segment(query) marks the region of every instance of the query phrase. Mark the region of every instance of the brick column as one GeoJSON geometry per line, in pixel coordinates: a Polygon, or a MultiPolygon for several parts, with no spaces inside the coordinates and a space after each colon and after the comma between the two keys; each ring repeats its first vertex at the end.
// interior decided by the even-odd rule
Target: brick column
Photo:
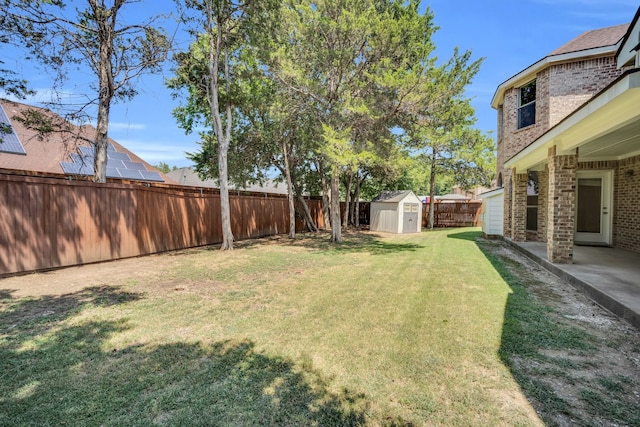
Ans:
{"type": "Polygon", "coordinates": [[[512,224],[511,228],[513,241],[526,241],[526,236],[527,203],[527,192],[528,174],[526,173],[517,174],[514,168],[511,175],[513,179],[512,212],[512,224]]]}
{"type": "Polygon", "coordinates": [[[538,215],[537,222],[538,226],[537,235],[537,240],[543,242],[547,241],[547,231],[548,198],[549,176],[548,170],[546,167],[545,170],[537,172],[538,180],[538,215]]]}
{"type": "Polygon", "coordinates": [[[574,221],[576,204],[575,190],[576,180],[577,155],[556,155],[556,146],[549,148],[548,155],[548,171],[549,177],[547,223],[547,256],[549,261],[553,263],[573,263],[573,256],[574,221]]]}
{"type": "Polygon", "coordinates": [[[503,172],[504,200],[503,210],[503,236],[508,238],[512,238],[512,231],[511,227],[512,223],[511,219],[512,199],[512,183],[511,170],[505,169],[503,172]]]}

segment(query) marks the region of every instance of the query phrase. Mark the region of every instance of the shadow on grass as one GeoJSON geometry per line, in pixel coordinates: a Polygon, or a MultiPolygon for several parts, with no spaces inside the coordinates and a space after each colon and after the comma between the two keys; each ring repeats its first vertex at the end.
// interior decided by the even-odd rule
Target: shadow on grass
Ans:
{"type": "Polygon", "coordinates": [[[584,330],[571,325],[562,314],[533,297],[527,289],[527,284],[536,279],[524,277],[524,267],[515,261],[492,250],[504,244],[499,241],[479,239],[481,232],[471,233],[460,233],[450,237],[471,240],[473,234],[480,249],[511,290],[506,301],[500,346],[498,355],[547,425],[599,425],[593,419],[607,420],[613,425],[640,425],[640,409],[627,397],[632,395],[631,386],[620,393],[614,393],[589,381],[580,371],[594,369],[590,366],[584,366],[563,354],[575,355],[587,361],[596,349],[596,338],[584,330]],[[582,402],[576,402],[557,391],[578,387],[590,390],[591,394],[597,395],[600,402],[607,402],[605,411],[582,397],[582,402]],[[555,383],[565,383],[560,388],[555,383]]]}
{"type": "Polygon", "coordinates": [[[228,341],[205,345],[181,342],[155,346],[128,346],[124,348],[111,348],[108,343],[109,338],[132,327],[125,319],[102,321],[74,321],[73,315],[87,305],[116,304],[135,301],[139,296],[108,287],[61,296],[29,299],[3,299],[0,316],[0,425],[190,425],[307,425],[352,426],[365,424],[364,416],[368,404],[365,395],[348,390],[331,390],[327,381],[310,366],[300,366],[288,360],[260,353],[251,341],[228,341]]]}
{"type": "Polygon", "coordinates": [[[446,235],[448,238],[459,239],[463,240],[474,241],[475,242],[482,234],[481,232],[477,231],[465,231],[463,232],[454,233],[446,235]]]}
{"type": "Polygon", "coordinates": [[[332,243],[330,240],[330,234],[325,232],[297,234],[295,239],[290,239],[285,236],[275,236],[247,241],[238,242],[237,247],[242,248],[254,248],[267,245],[272,245],[277,244],[291,246],[303,247],[313,250],[325,252],[329,254],[360,253],[370,253],[374,255],[382,255],[407,251],[415,251],[425,247],[419,244],[409,243],[395,243],[382,240],[382,236],[373,233],[356,231],[358,232],[343,232],[343,241],[340,243],[332,243]]]}

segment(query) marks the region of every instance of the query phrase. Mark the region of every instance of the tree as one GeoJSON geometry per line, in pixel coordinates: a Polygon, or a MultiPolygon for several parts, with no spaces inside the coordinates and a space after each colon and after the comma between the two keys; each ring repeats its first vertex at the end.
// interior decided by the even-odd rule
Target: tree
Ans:
{"type": "Polygon", "coordinates": [[[390,141],[387,134],[394,125],[394,118],[402,110],[403,98],[419,86],[414,82],[424,78],[424,70],[432,66],[428,58],[434,47],[429,39],[435,28],[432,23],[432,15],[428,12],[422,15],[417,12],[419,1],[329,0],[308,1],[292,0],[285,4],[285,21],[287,25],[283,26],[282,44],[270,65],[273,73],[284,87],[313,104],[315,117],[322,126],[317,156],[318,170],[326,170],[329,177],[330,192],[331,238],[333,242],[341,242],[340,193],[340,177],[346,171],[350,176],[362,161],[361,157],[390,141]]]}
{"type": "MultiPolygon", "coordinates": [[[[136,0],[86,0],[84,7],[77,6],[69,13],[66,7],[68,2],[60,0],[0,0],[0,7],[4,16],[5,32],[11,40],[20,40],[24,46],[41,64],[55,72],[57,85],[66,83],[68,67],[81,67],[90,69],[95,79],[95,94],[86,94],[87,101],[67,116],[74,121],[87,121],[91,106],[97,109],[96,134],[93,140],[96,150],[94,169],[94,182],[106,182],[106,171],[109,117],[112,102],[127,100],[136,95],[135,84],[137,77],[147,72],[157,71],[167,56],[170,42],[164,31],[153,27],[156,17],[133,25],[123,11],[128,4],[136,3],[136,0]]],[[[51,104],[60,105],[58,100],[51,104]]]]}
{"type": "Polygon", "coordinates": [[[178,169],[177,166],[171,166],[167,163],[162,161],[157,164],[153,166],[165,174],[178,169]]]}
{"type": "Polygon", "coordinates": [[[417,92],[405,117],[406,121],[404,127],[407,133],[407,143],[410,149],[427,164],[430,176],[429,181],[430,202],[428,220],[428,228],[432,228],[434,219],[434,203],[436,176],[442,173],[450,173],[465,186],[474,183],[487,185],[492,177],[492,167],[494,151],[493,139],[471,128],[475,121],[474,112],[469,99],[464,97],[464,90],[478,71],[482,60],[471,61],[471,53],[468,51],[461,55],[456,49],[451,59],[434,70],[433,80],[428,81],[422,91],[417,92]]]}
{"type": "Polygon", "coordinates": [[[228,155],[232,137],[235,104],[244,96],[241,75],[246,72],[253,72],[250,47],[258,47],[262,32],[269,28],[271,20],[269,14],[277,5],[276,0],[246,0],[242,1],[226,0],[185,0],[184,21],[191,25],[191,31],[196,37],[196,41],[192,44],[188,53],[177,56],[179,66],[176,77],[168,85],[177,90],[186,88],[188,92],[187,106],[176,109],[175,114],[181,126],[190,132],[194,123],[198,121],[211,126],[212,133],[201,135],[205,146],[202,154],[207,156],[201,164],[210,162],[211,147],[217,150],[217,167],[203,166],[208,170],[216,170],[220,188],[222,231],[223,239],[221,250],[233,250],[233,234],[231,229],[228,175],[228,155]]]}

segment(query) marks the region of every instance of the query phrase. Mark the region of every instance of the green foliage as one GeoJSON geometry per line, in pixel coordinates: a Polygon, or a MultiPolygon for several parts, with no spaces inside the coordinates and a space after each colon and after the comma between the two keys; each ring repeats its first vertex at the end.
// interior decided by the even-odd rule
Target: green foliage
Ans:
{"type": "Polygon", "coordinates": [[[177,166],[170,166],[168,163],[164,162],[159,162],[158,164],[154,165],[154,167],[165,174],[178,169],[177,166]]]}

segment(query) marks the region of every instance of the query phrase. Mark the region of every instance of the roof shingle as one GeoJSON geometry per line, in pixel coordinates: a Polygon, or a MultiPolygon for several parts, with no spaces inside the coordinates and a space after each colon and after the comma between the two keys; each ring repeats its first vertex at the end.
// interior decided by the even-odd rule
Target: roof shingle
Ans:
{"type": "Polygon", "coordinates": [[[625,35],[629,27],[629,23],[588,31],[582,34],[550,53],[549,56],[564,54],[602,47],[613,46],[619,42],[625,35]]]}

